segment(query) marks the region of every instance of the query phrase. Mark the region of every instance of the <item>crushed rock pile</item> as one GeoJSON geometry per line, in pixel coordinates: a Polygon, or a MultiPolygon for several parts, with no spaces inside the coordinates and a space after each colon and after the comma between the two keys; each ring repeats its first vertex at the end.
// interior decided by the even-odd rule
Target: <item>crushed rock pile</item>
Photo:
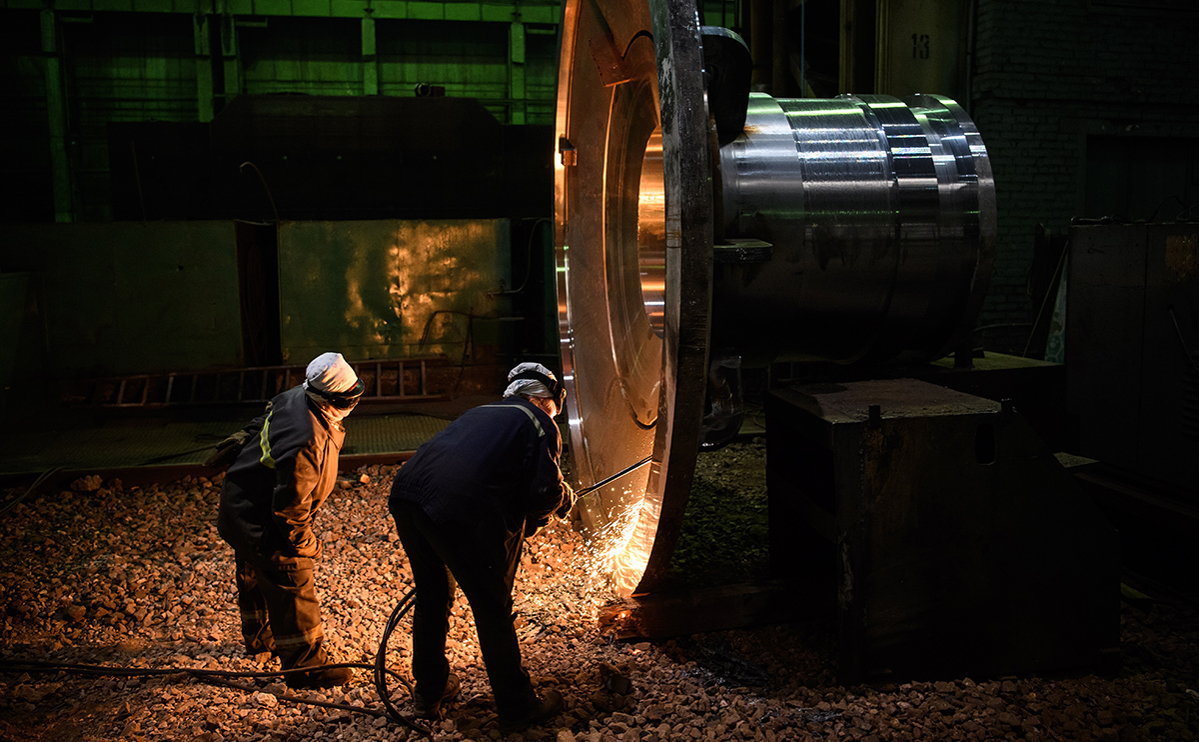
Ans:
{"type": "MultiPolygon", "coordinates": [[[[505,737],[552,742],[723,740],[1019,740],[1123,742],[1194,739],[1199,732],[1199,631],[1194,606],[1166,598],[1123,605],[1122,667],[1114,673],[990,678],[947,678],[939,681],[845,687],[836,683],[836,630],[820,624],[778,625],[651,642],[620,642],[604,632],[596,618],[611,598],[597,569],[599,548],[561,521],[543,530],[527,546],[516,588],[517,625],[528,670],[542,687],[557,687],[567,699],[564,712],[544,726],[505,737]]],[[[187,669],[253,672],[278,668],[268,656],[247,657],[240,641],[233,590],[233,554],[215,531],[220,476],[139,487],[87,476],[58,492],[47,492],[14,505],[0,519],[0,740],[193,740],[197,742],[414,739],[418,736],[385,717],[369,669],[358,670],[353,685],[329,691],[291,692],[276,678],[234,679],[239,688],[197,680],[187,669]],[[26,660],[169,671],[139,676],[12,670],[13,662],[26,660]]],[[[411,576],[385,506],[394,466],[370,466],[348,474],[316,519],[326,553],[316,572],[328,645],[335,661],[373,664],[387,618],[411,584],[411,576]]],[[[467,604],[460,596],[452,621],[448,657],[464,684],[458,701],[432,729],[434,740],[501,740],[467,604]]],[[[761,444],[745,443],[701,455],[696,477],[720,487],[753,489],[746,496],[764,496],[761,444]]],[[[405,619],[389,641],[388,666],[407,677],[408,623],[405,619]]],[[[409,712],[407,690],[393,682],[395,704],[409,712]]],[[[3,492],[0,504],[15,501],[20,491],[3,492]]]]}

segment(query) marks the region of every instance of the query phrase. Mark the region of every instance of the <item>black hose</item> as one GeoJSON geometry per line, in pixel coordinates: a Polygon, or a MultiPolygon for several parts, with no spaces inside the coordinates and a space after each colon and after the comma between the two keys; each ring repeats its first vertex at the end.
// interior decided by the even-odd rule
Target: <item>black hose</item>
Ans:
{"type": "MultiPolygon", "coordinates": [[[[20,659],[0,660],[0,673],[59,672],[71,672],[84,675],[115,677],[142,677],[165,676],[184,674],[199,681],[250,691],[259,690],[254,687],[230,682],[228,678],[258,678],[277,677],[309,671],[317,668],[309,667],[277,671],[227,671],[182,667],[150,668],[125,668],[83,664],[20,659]]],[[[355,706],[325,702],[304,697],[275,694],[278,699],[365,714],[376,717],[384,715],[381,711],[355,706]]],[[[346,667],[373,670],[373,666],[360,663],[339,663],[319,666],[323,669],[346,667]]]]}
{"type": "Polygon", "coordinates": [[[392,702],[387,684],[388,675],[395,678],[412,692],[412,688],[404,678],[386,667],[386,648],[391,634],[408,611],[415,604],[416,592],[414,588],[403,596],[389,618],[383,633],[374,664],[342,663],[275,671],[228,671],[182,667],[150,668],[128,668],[37,660],[0,658],[0,673],[57,672],[71,672],[86,675],[117,677],[134,677],[165,676],[183,674],[204,682],[251,691],[258,690],[252,687],[230,682],[228,678],[263,678],[310,672],[316,669],[349,668],[373,670],[375,688],[384,704],[384,711],[293,696],[275,695],[278,699],[364,714],[378,718],[384,715],[425,737],[432,737],[432,732],[399,712],[392,702]]]}
{"type": "MultiPolygon", "coordinates": [[[[386,668],[387,645],[391,634],[398,625],[400,620],[415,603],[416,592],[414,588],[403,596],[389,618],[382,635],[373,668],[376,690],[383,704],[387,714],[391,719],[427,737],[431,737],[431,731],[401,714],[392,703],[386,677],[391,674],[386,668]]],[[[409,687],[410,694],[413,689],[409,687]]]]}
{"type": "Polygon", "coordinates": [[[1193,372],[1199,377],[1199,366],[1196,365],[1195,357],[1191,352],[1189,347],[1183,334],[1173,306],[1169,304],[1168,312],[1172,320],[1175,331],[1184,355],[1189,363],[1193,372]]]}
{"type": "Polygon", "coordinates": [[[41,473],[31,485],[27,488],[25,492],[19,495],[11,501],[0,507],[0,514],[4,514],[33,493],[36,489],[40,485],[56,473],[61,470],[61,467],[55,467],[41,473]]]}

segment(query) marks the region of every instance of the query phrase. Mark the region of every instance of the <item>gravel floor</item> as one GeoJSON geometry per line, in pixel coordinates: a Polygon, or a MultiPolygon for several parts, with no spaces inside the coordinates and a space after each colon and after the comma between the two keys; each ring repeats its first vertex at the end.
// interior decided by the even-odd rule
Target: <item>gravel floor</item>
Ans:
{"type": "MultiPolygon", "coordinates": [[[[785,625],[721,632],[672,641],[624,643],[603,634],[595,617],[608,598],[595,571],[595,549],[565,524],[554,524],[530,542],[517,587],[518,624],[527,665],[537,682],[564,692],[567,709],[550,723],[508,739],[568,741],[663,740],[1192,740],[1199,731],[1199,631],[1193,606],[1166,600],[1126,602],[1123,609],[1123,666],[1115,675],[1063,674],[1045,677],[963,678],[897,685],[842,687],[834,681],[835,637],[826,625],[785,625]]],[[[88,476],[61,492],[41,494],[10,509],[0,519],[0,605],[4,606],[0,639],[0,740],[367,740],[416,739],[402,726],[379,715],[381,704],[367,669],[347,689],[299,694],[308,701],[358,707],[361,712],[279,698],[292,695],[276,678],[238,679],[247,689],[203,683],[179,668],[255,671],[276,666],[267,658],[246,658],[240,643],[232,589],[232,553],[216,533],[214,520],[220,482],[200,478],[140,489],[88,476]],[[173,670],[149,676],[93,676],[73,672],[13,671],[13,662],[30,660],[173,670]]],[[[372,663],[388,617],[411,580],[384,503],[394,467],[371,467],[353,473],[318,516],[326,554],[317,572],[328,642],[337,661],[372,663]]],[[[459,601],[449,648],[451,662],[463,680],[463,695],[433,731],[434,740],[500,739],[467,605],[459,601]]],[[[697,480],[759,504],[764,494],[763,447],[746,442],[701,455],[697,480]]],[[[390,641],[390,666],[407,675],[407,620],[390,641]]],[[[400,710],[409,709],[402,686],[392,683],[400,710]]],[[[10,490],[0,500],[0,507],[21,493],[10,490]]]]}

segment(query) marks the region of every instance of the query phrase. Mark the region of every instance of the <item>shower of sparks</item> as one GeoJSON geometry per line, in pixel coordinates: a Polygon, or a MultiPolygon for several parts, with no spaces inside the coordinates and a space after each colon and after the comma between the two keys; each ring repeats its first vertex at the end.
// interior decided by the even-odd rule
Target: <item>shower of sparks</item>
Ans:
{"type": "Polygon", "coordinates": [[[643,571],[649,553],[638,546],[637,534],[645,503],[641,486],[627,486],[622,493],[629,504],[610,515],[605,526],[588,534],[583,541],[566,538],[558,548],[550,547],[532,556],[541,574],[536,583],[525,583],[529,591],[518,597],[516,609],[529,623],[520,633],[524,639],[540,633],[565,611],[583,621],[592,621],[598,617],[602,608],[617,598],[628,596],[643,571]]]}

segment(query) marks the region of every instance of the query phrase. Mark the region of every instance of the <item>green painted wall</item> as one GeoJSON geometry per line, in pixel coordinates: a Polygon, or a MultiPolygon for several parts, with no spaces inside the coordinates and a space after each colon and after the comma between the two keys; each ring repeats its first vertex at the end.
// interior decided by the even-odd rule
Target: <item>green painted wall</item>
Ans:
{"type": "Polygon", "coordinates": [[[44,329],[38,298],[38,276],[25,272],[0,273],[0,411],[13,411],[15,419],[32,410],[43,396],[47,382],[44,353],[44,329]]]}
{"type": "MultiPolygon", "coordinates": [[[[233,222],[163,222],[142,224],[0,225],[0,268],[38,275],[38,303],[44,322],[47,374],[55,379],[201,369],[241,365],[241,339],[236,246],[233,222]]],[[[22,321],[22,332],[28,331],[28,321],[22,321]]]]}
{"type": "MultiPolygon", "coordinates": [[[[236,224],[228,221],[53,225],[0,225],[0,386],[7,389],[34,379],[67,379],[244,367],[236,224]]],[[[506,219],[482,220],[390,220],[280,223],[277,234],[278,260],[278,295],[280,345],[283,363],[302,363],[333,347],[354,360],[440,355],[467,365],[494,364],[517,346],[515,335],[536,318],[515,317],[511,311],[510,226],[506,219]]]]}
{"type": "Polygon", "coordinates": [[[185,0],[0,0],[0,71],[11,97],[9,114],[0,121],[0,156],[12,166],[0,197],[0,221],[106,221],[112,218],[109,178],[108,124],[123,122],[208,122],[232,97],[243,94],[414,96],[419,84],[442,88],[447,96],[476,98],[503,124],[553,124],[560,8],[556,2],[527,4],[342,0],[236,0],[221,3],[185,0]]]}

